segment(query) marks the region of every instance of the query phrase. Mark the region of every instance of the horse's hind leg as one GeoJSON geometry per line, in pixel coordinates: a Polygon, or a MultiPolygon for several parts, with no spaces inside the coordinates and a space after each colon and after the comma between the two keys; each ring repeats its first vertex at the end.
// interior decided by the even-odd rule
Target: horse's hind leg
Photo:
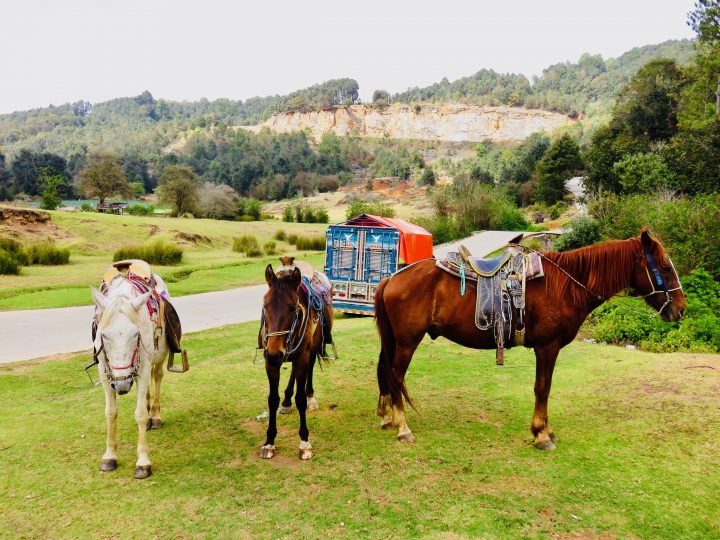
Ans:
{"type": "Polygon", "coordinates": [[[396,348],[392,372],[395,380],[394,388],[391,392],[393,406],[392,409],[392,417],[393,423],[398,429],[397,437],[399,441],[411,443],[415,441],[415,438],[407,424],[404,412],[404,403],[401,389],[405,388],[404,379],[412,357],[422,337],[416,343],[404,346],[397,345],[396,348]]]}
{"type": "Polygon", "coordinates": [[[266,360],[266,372],[268,377],[269,385],[268,406],[269,420],[265,443],[261,449],[261,458],[269,459],[275,456],[275,446],[274,444],[277,433],[276,421],[278,408],[280,401],[279,390],[280,370],[280,366],[272,366],[266,360]]]}
{"type": "Polygon", "coordinates": [[[103,387],[105,395],[105,410],[107,430],[106,450],[101,462],[100,471],[105,472],[114,471],[117,467],[117,457],[116,453],[117,447],[117,410],[116,395],[115,391],[111,389],[109,384],[105,377],[105,375],[101,373],[103,387]]]}
{"type": "MultiPolygon", "coordinates": [[[[152,370],[152,376],[154,383],[154,391],[153,398],[149,413],[150,417],[148,424],[148,429],[159,429],[162,424],[160,413],[160,389],[164,373],[163,369],[164,367],[164,362],[159,362],[154,364],[152,370]]],[[[149,391],[149,385],[148,387],[148,393],[149,391]]]]}
{"type": "Polygon", "coordinates": [[[278,411],[282,414],[287,414],[291,413],[292,409],[292,398],[294,389],[295,379],[295,369],[294,364],[291,369],[290,379],[286,388],[284,392],[284,398],[282,402],[281,407],[278,411]]]}
{"type": "Polygon", "coordinates": [[[392,429],[393,425],[392,406],[392,399],[389,385],[382,372],[383,368],[382,364],[384,355],[384,350],[381,348],[377,369],[377,376],[379,391],[378,406],[377,404],[376,414],[381,417],[381,429],[392,429]]]}
{"type": "Polygon", "coordinates": [[[317,355],[312,355],[311,359],[309,363],[307,378],[306,389],[307,405],[307,409],[311,411],[317,411],[319,408],[317,400],[314,395],[313,380],[313,375],[315,364],[317,359],[317,355]]]}
{"type": "Polygon", "coordinates": [[[536,398],[533,418],[531,425],[531,430],[535,438],[535,446],[540,449],[545,450],[554,450],[556,447],[554,443],[557,442],[557,438],[548,425],[548,419],[547,406],[555,363],[559,352],[559,347],[556,343],[540,348],[535,348],[536,360],[536,380],[534,389],[536,398]]]}

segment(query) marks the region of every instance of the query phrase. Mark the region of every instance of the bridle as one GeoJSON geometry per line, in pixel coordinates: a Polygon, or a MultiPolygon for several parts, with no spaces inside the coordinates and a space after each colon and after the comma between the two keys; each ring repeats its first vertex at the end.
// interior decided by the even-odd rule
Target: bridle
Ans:
{"type": "Polygon", "coordinates": [[[309,304],[307,308],[298,302],[295,309],[293,320],[289,329],[280,331],[268,332],[266,315],[266,311],[263,307],[261,319],[261,329],[263,337],[261,347],[264,350],[269,337],[273,337],[286,335],[285,344],[285,351],[283,357],[282,362],[288,361],[289,357],[297,351],[303,342],[306,334],[309,318],[308,316],[309,304]],[[296,341],[293,340],[296,333],[296,329],[299,329],[296,341]]]}
{"type": "MultiPolygon", "coordinates": [[[[682,286],[678,277],[678,287],[670,289],[668,288],[666,283],[659,271],[653,257],[648,251],[644,251],[644,255],[646,259],[647,263],[645,270],[652,289],[652,291],[645,295],[641,296],[641,298],[646,298],[655,294],[664,293],[666,298],[665,302],[656,313],[661,314],[665,307],[672,302],[673,298],[672,292],[682,290],[682,286]],[[660,288],[658,291],[655,287],[656,283],[660,288]],[[649,274],[652,270],[653,277],[649,274]]],[[[673,262],[668,258],[671,266],[677,279],[677,274],[673,262]]]]}
{"type": "Polygon", "coordinates": [[[115,367],[114,369],[119,370],[131,368],[130,374],[122,377],[115,377],[112,372],[112,367],[109,362],[103,339],[101,333],[100,338],[101,346],[93,355],[94,361],[99,362],[100,354],[105,352],[102,356],[106,377],[110,383],[130,379],[134,379],[139,371],[140,363],[138,360],[141,341],[141,336],[139,333],[130,363],[124,366],[115,367]]]}

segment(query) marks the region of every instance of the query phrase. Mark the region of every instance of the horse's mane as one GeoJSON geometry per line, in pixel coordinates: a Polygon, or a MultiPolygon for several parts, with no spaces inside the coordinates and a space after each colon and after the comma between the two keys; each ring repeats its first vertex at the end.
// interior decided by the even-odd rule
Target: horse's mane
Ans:
{"type": "Polygon", "coordinates": [[[607,299],[620,291],[629,287],[631,280],[631,269],[635,261],[642,256],[642,249],[638,238],[628,240],[610,241],[561,253],[552,251],[542,253],[550,262],[542,265],[546,276],[545,280],[548,294],[558,301],[568,299],[574,304],[580,305],[587,301],[589,295],[588,291],[575,284],[569,277],[551,263],[555,264],[589,289],[596,296],[607,299]]]}

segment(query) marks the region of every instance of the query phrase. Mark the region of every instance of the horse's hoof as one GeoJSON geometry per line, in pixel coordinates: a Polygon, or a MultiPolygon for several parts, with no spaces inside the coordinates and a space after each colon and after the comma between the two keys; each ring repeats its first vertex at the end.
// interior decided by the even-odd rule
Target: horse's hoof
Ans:
{"type": "Polygon", "coordinates": [[[388,421],[386,422],[381,420],[381,429],[384,430],[390,430],[394,428],[392,421],[388,421]]]}
{"type": "Polygon", "coordinates": [[[411,443],[415,442],[415,438],[413,434],[409,431],[406,433],[398,434],[397,439],[401,442],[411,443]]]}
{"type": "Polygon", "coordinates": [[[109,472],[113,471],[118,468],[117,467],[117,460],[115,459],[103,459],[101,463],[99,471],[104,472],[109,472]]]}
{"type": "Polygon", "coordinates": [[[555,433],[550,433],[549,435],[550,439],[553,443],[557,443],[559,440],[555,433]]]}
{"type": "Polygon", "coordinates": [[[550,440],[546,441],[538,442],[535,443],[535,447],[541,450],[544,450],[551,451],[556,449],[556,445],[551,441],[550,440]]]}
{"type": "Polygon", "coordinates": [[[281,406],[279,409],[279,413],[282,414],[288,414],[292,412],[292,406],[281,406]]]}
{"type": "Polygon", "coordinates": [[[301,441],[299,451],[299,456],[301,460],[310,460],[313,456],[313,451],[312,447],[309,442],[301,441]]]}
{"type": "Polygon", "coordinates": [[[319,410],[319,408],[317,400],[314,397],[309,399],[307,405],[307,409],[310,411],[315,411],[319,410]]]}
{"type": "Polygon", "coordinates": [[[158,418],[148,419],[147,429],[150,430],[156,430],[161,428],[162,424],[162,420],[158,418]]]}
{"type": "Polygon", "coordinates": [[[140,480],[145,479],[151,476],[152,472],[151,465],[146,465],[144,466],[137,466],[134,474],[134,478],[140,480]]]}
{"type": "Polygon", "coordinates": [[[275,455],[275,446],[273,445],[264,445],[261,449],[261,453],[260,455],[262,459],[270,459],[274,457],[275,455]]]}

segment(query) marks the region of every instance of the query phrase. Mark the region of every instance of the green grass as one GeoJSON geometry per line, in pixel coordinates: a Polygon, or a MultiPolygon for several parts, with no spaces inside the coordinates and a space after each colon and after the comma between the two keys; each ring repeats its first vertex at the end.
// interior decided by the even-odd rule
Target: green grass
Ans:
{"type": "Polygon", "coordinates": [[[409,370],[408,385],[419,409],[407,415],[418,442],[411,445],[396,442],[393,432],[381,431],[375,415],[377,338],[370,318],[338,318],[335,335],[342,359],[316,372],[316,390],[321,410],[308,416],[315,456],[309,463],[297,459],[297,413],[279,418],[278,455],[269,462],[258,457],[267,423],[255,417],[266,409],[266,384],[263,366],[251,364],[257,328],[256,322],[186,336],[192,367],[185,375],[167,374],[163,386],[163,429],[149,433],[154,476],[142,482],[133,480],[136,434],[132,411],[135,394],[120,398],[119,470],[105,475],[97,471],[104,448],[105,428],[102,390],[90,387],[82,371],[89,354],[42,363],[0,368],[0,495],[3,502],[3,535],[10,537],[174,538],[217,537],[306,538],[464,538],[577,537],[700,538],[719,537],[720,456],[716,442],[720,413],[717,383],[718,356],[659,355],[575,342],[560,354],[550,404],[550,420],[560,439],[557,452],[536,451],[528,428],[533,406],[534,360],[529,350],[509,350],[504,368],[494,366],[494,352],[463,349],[444,340],[423,342],[409,370]]]}
{"type": "MultiPolygon", "coordinates": [[[[189,294],[223,289],[264,282],[264,268],[269,262],[278,263],[277,257],[262,257],[251,259],[232,251],[233,238],[251,233],[262,244],[271,240],[279,230],[290,230],[302,235],[316,235],[325,231],[326,225],[308,224],[289,224],[276,221],[252,222],[234,222],[200,219],[187,219],[107,215],[103,214],[51,212],[53,221],[64,237],[58,244],[71,250],[70,263],[61,267],[43,266],[22,267],[19,275],[0,275],[0,310],[50,308],[89,304],[88,285],[97,286],[111,261],[115,250],[132,243],[141,244],[151,243],[157,240],[180,245],[184,250],[182,263],[176,266],[154,266],[155,271],[164,278],[177,282],[178,287],[171,286],[171,294],[189,294]],[[192,235],[199,235],[196,243],[186,239],[192,235]]],[[[289,254],[309,261],[317,267],[323,266],[323,257],[315,252],[308,254],[284,242],[277,245],[278,254],[289,254]]]]}

